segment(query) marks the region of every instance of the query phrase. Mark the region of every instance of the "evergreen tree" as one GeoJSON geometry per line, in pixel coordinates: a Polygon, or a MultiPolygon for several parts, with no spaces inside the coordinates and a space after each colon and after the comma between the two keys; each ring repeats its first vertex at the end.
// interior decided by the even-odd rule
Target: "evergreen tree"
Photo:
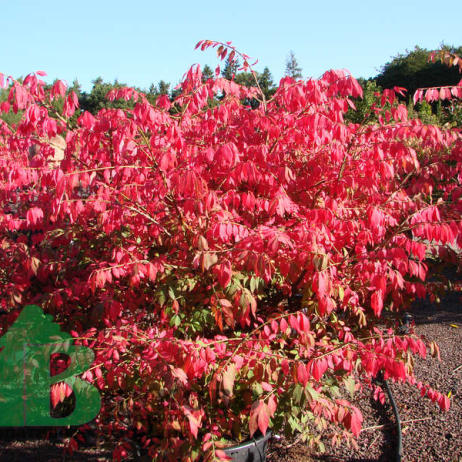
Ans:
{"type": "MultiPolygon", "coordinates": [[[[399,54],[393,58],[383,66],[381,72],[376,77],[377,84],[384,88],[392,88],[396,86],[407,88],[407,98],[411,98],[418,88],[435,87],[449,85],[455,85],[460,81],[461,77],[458,71],[457,67],[449,67],[438,61],[434,62],[429,62],[429,50],[417,46],[411,51],[406,50],[405,54],[399,54]]],[[[451,47],[442,47],[449,51],[458,54],[462,53],[462,47],[457,48],[451,47]]]]}
{"type": "Polygon", "coordinates": [[[238,84],[251,88],[249,87],[255,87],[256,85],[256,81],[254,75],[250,72],[241,72],[237,74],[236,73],[234,81],[238,84]]]}
{"type": "Polygon", "coordinates": [[[214,73],[212,69],[209,65],[206,64],[202,70],[202,81],[205,82],[210,79],[214,77],[214,73]]]}
{"type": "Polygon", "coordinates": [[[155,102],[158,96],[159,96],[156,85],[153,82],[146,93],[146,97],[150,104],[155,104],[155,102]]]}
{"type": "Polygon", "coordinates": [[[235,75],[239,67],[239,63],[236,59],[231,62],[228,57],[226,61],[225,66],[221,73],[224,78],[228,80],[232,80],[233,76],[234,75],[235,75]]]}
{"type": "Polygon", "coordinates": [[[258,75],[258,79],[260,87],[262,91],[267,99],[271,97],[275,92],[276,90],[273,79],[272,75],[268,67],[265,67],[262,73],[258,75]]]}
{"type": "Polygon", "coordinates": [[[168,95],[170,90],[170,83],[168,83],[163,80],[160,80],[158,84],[158,94],[161,95],[168,95]]]}
{"type": "Polygon", "coordinates": [[[290,51],[289,55],[286,62],[286,68],[285,75],[290,77],[294,79],[301,79],[302,77],[302,70],[297,61],[293,52],[294,51],[290,51]]]}
{"type": "Polygon", "coordinates": [[[134,105],[133,101],[116,100],[111,102],[106,97],[109,91],[115,88],[119,88],[127,86],[115,80],[113,84],[103,81],[102,77],[99,77],[94,80],[92,89],[90,93],[82,92],[79,96],[79,105],[82,110],[85,110],[95,114],[101,109],[106,108],[126,108],[133,107],[134,105]]]}
{"type": "Polygon", "coordinates": [[[354,98],[353,101],[356,109],[349,108],[349,109],[345,116],[345,119],[350,122],[364,124],[377,121],[377,116],[371,108],[373,104],[380,106],[380,99],[376,94],[382,90],[377,84],[376,81],[371,79],[367,80],[360,78],[359,77],[358,82],[361,86],[363,90],[363,98],[354,98]]]}
{"type": "Polygon", "coordinates": [[[72,84],[69,88],[70,91],[74,91],[78,98],[80,96],[82,92],[81,86],[77,78],[75,78],[72,84]]]}

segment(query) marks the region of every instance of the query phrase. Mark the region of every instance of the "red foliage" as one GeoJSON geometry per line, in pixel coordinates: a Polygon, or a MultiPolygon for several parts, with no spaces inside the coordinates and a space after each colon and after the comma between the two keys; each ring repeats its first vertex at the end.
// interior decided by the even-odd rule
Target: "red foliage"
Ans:
{"type": "MultiPolygon", "coordinates": [[[[259,92],[219,78],[202,83],[200,68],[194,67],[187,73],[174,103],[162,97],[154,106],[132,89],[117,90],[110,98],[136,99],[134,110],[104,109],[94,116],[85,112],[71,120],[79,101],[58,81],[48,92],[34,74],[21,84],[10,79],[9,105],[24,115],[16,127],[0,121],[0,309],[8,314],[3,330],[26,303],[39,304],[96,353],[95,367],[83,376],[98,385],[105,399],[97,424],[101,432],[139,442],[155,459],[192,460],[200,454],[223,456],[219,439],[287,424],[287,405],[295,407],[357,435],[361,427],[361,413],[347,401],[334,398],[329,391],[331,383],[373,386],[370,380],[383,369],[385,377],[417,384],[411,369],[412,353],[426,354],[425,344],[413,334],[404,335],[378,325],[384,314],[400,313],[416,298],[434,293],[435,287],[426,281],[426,255],[453,259],[448,244],[462,246],[461,210],[462,140],[460,131],[443,129],[408,119],[404,105],[389,113],[388,122],[364,126],[346,123],[343,116],[362,89],[352,77],[340,71],[327,71],[320,79],[297,82],[285,77],[273,98],[267,102],[259,92]],[[48,140],[60,133],[67,140],[63,160],[56,164],[48,140]],[[261,100],[256,110],[242,103],[252,97],[261,100]],[[61,97],[63,112],[57,113],[51,103],[61,97]]],[[[415,386],[445,409],[450,405],[446,397],[420,383],[415,386]]],[[[228,44],[200,42],[199,47],[217,46],[220,57],[239,54],[228,44]]],[[[131,449],[124,441],[113,454],[120,459],[131,449]]],[[[54,401],[60,400],[67,390],[55,390],[54,401]]],[[[383,104],[396,96],[388,89],[383,104]]]]}

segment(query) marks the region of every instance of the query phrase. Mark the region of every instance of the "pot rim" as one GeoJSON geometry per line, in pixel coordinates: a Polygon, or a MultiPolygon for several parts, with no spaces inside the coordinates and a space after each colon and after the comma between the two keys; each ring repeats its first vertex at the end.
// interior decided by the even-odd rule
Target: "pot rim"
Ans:
{"type": "Polygon", "coordinates": [[[251,440],[247,440],[239,444],[231,446],[229,446],[223,449],[225,452],[228,451],[232,450],[245,449],[250,447],[255,446],[259,443],[270,439],[272,435],[272,431],[268,429],[264,435],[260,433],[257,437],[254,436],[251,440]]]}

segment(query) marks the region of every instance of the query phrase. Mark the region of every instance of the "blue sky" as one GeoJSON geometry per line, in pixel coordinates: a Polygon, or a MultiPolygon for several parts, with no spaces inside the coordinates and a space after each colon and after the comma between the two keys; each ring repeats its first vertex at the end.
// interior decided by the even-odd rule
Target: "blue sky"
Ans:
{"type": "Polygon", "coordinates": [[[277,82],[283,75],[287,54],[293,50],[305,76],[317,77],[329,68],[346,68],[356,77],[369,77],[377,74],[380,67],[393,56],[417,45],[431,49],[437,48],[441,42],[457,46],[462,45],[461,21],[462,4],[460,0],[448,0],[444,2],[389,0],[380,2],[323,0],[261,1],[218,1],[96,0],[62,1],[50,0],[0,0],[0,30],[2,37],[0,52],[0,72],[17,77],[36,70],[46,70],[49,82],[58,77],[71,83],[76,77],[86,91],[91,88],[91,81],[100,76],[107,81],[118,80],[127,84],[146,88],[162,79],[176,85],[190,65],[197,63],[217,66],[216,53],[195,51],[194,46],[201,39],[232,41],[238,49],[259,60],[256,71],[268,66],[277,82]]]}

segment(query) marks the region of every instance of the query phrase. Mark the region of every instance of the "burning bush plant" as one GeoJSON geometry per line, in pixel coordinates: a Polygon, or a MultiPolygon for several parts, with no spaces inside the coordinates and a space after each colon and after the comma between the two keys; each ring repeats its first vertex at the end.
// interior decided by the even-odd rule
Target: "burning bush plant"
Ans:
{"type": "MultiPolygon", "coordinates": [[[[107,98],[133,100],[134,109],[101,109],[97,115],[78,111],[77,97],[60,81],[47,88],[36,72],[20,83],[8,77],[9,99],[0,105],[0,111],[22,113],[21,121],[13,125],[0,120],[0,306],[4,333],[26,303],[38,304],[81,343],[91,347],[96,355],[95,364],[83,377],[100,388],[104,404],[96,422],[98,431],[117,440],[113,458],[120,460],[140,446],[157,460],[212,460],[223,457],[224,440],[241,440],[270,428],[288,433],[301,432],[314,445],[326,427],[334,444],[360,434],[362,414],[340,391],[370,387],[380,400],[384,392],[372,381],[381,371],[385,378],[409,382],[444,409],[449,408],[449,398],[417,380],[413,373],[413,355],[426,356],[427,346],[438,355],[436,344],[427,345],[412,332],[404,334],[395,329],[400,314],[418,297],[435,296],[438,286],[427,281],[427,256],[458,263],[452,247],[461,245],[461,186],[462,138],[459,130],[439,128],[408,119],[406,107],[398,103],[392,90],[383,91],[377,123],[362,125],[344,122],[344,115],[363,91],[354,78],[342,71],[329,71],[317,80],[282,79],[274,96],[267,101],[257,87],[248,88],[218,77],[203,81],[199,66],[194,66],[186,73],[175,101],[163,95],[152,106],[143,94],[129,88],[113,90],[107,98]],[[66,141],[62,160],[58,160],[51,140],[60,134],[66,141]]],[[[201,41],[199,48],[216,47],[221,59],[240,57],[248,69],[248,58],[228,44],[201,41]]]]}

